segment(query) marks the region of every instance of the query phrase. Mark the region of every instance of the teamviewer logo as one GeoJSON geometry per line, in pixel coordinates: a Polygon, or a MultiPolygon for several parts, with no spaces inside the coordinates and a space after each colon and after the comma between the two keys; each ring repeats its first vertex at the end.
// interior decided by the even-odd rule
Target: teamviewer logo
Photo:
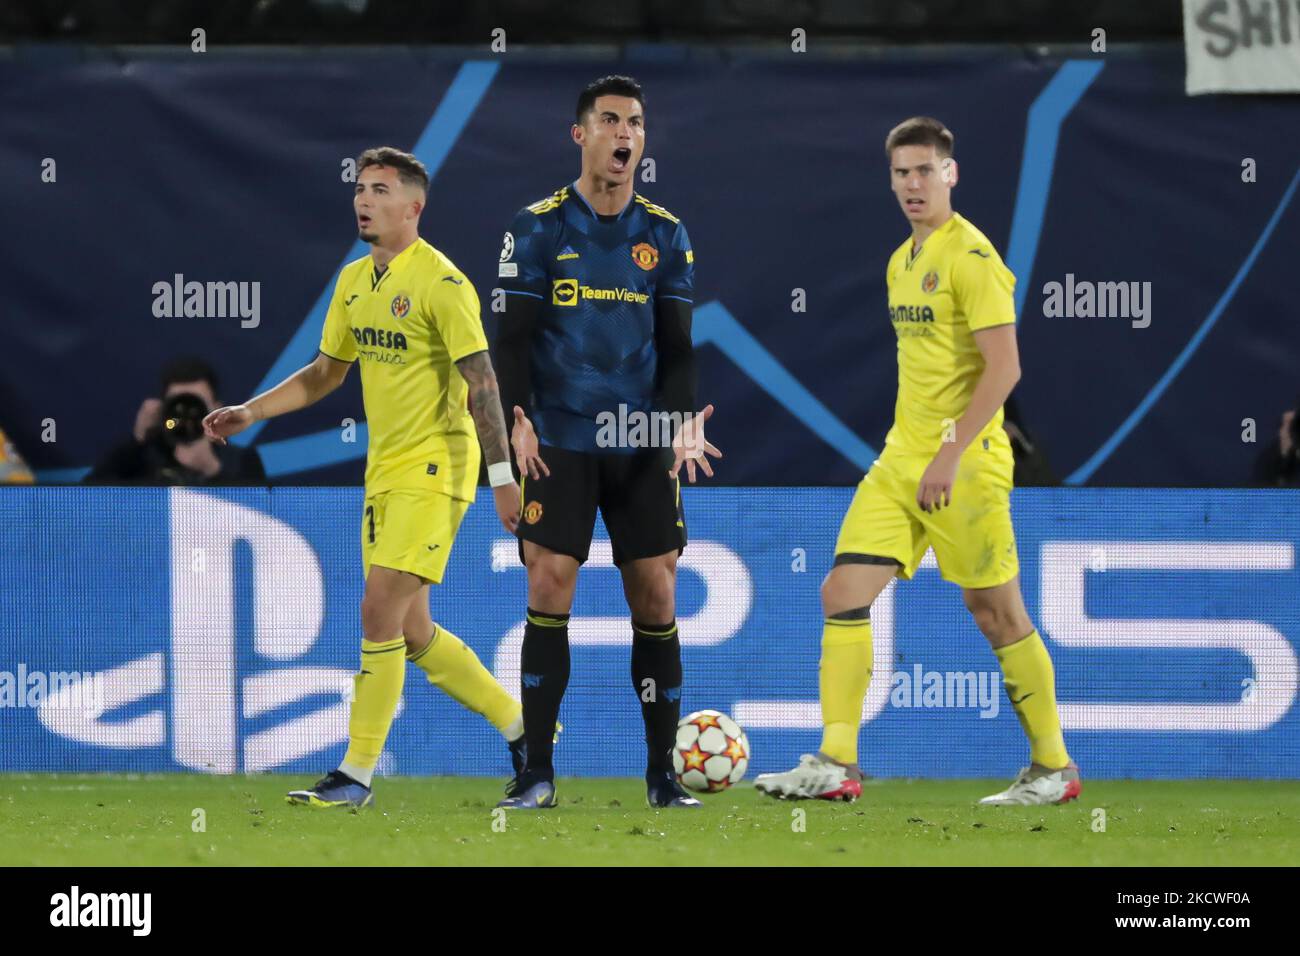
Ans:
{"type": "Polygon", "coordinates": [[[553,280],[552,304],[559,306],[573,306],[577,304],[578,298],[578,280],[570,278],[553,280]]]}

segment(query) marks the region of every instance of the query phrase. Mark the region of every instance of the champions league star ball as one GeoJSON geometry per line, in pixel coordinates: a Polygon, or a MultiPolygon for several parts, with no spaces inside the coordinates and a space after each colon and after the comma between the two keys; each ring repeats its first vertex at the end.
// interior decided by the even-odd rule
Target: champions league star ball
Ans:
{"type": "Polygon", "coordinates": [[[749,741],[741,727],[729,716],[713,710],[703,710],[691,714],[679,721],[672,757],[676,777],[684,787],[697,792],[714,792],[723,790],[742,779],[746,772],[750,755],[749,741]]]}

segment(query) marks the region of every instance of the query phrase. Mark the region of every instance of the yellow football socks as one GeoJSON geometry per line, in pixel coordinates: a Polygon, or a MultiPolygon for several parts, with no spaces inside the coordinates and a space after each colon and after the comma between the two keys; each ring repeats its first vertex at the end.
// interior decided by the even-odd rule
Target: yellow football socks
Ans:
{"type": "Polygon", "coordinates": [[[363,641],[361,670],[354,678],[354,691],[349,720],[349,746],[339,770],[368,787],[390,728],[402,692],[405,670],[405,639],[399,636],[384,642],[363,641]]]}
{"type": "Polygon", "coordinates": [[[426,675],[431,683],[438,687],[463,706],[482,715],[509,739],[514,724],[522,734],[521,705],[511,697],[484,666],[474,652],[455,635],[437,624],[429,644],[409,657],[426,675]]]}
{"type": "Polygon", "coordinates": [[[827,618],[824,624],[819,672],[820,694],[824,730],[820,752],[838,762],[849,765],[857,764],[857,747],[863,704],[872,673],[872,640],[870,620],[865,616],[860,619],[827,618]]]}
{"type": "Polygon", "coordinates": [[[1001,666],[1006,691],[1030,744],[1031,760],[1035,763],[1051,769],[1061,769],[1070,762],[1064,743],[1055,695],[1053,664],[1039,634],[1036,630],[1021,640],[994,650],[1001,666]]]}

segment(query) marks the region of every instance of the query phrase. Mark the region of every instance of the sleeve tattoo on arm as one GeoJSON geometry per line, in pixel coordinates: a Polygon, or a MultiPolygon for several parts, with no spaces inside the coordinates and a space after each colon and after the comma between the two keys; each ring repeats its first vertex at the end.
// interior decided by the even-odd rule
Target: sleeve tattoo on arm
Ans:
{"type": "Polygon", "coordinates": [[[456,364],[469,387],[469,404],[487,465],[510,461],[508,432],[499,396],[497,378],[487,351],[480,351],[459,360],[456,364]]]}

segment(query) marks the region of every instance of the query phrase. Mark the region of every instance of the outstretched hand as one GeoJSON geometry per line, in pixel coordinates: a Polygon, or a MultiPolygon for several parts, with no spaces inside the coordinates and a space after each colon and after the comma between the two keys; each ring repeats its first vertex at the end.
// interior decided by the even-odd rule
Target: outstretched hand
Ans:
{"type": "Polygon", "coordinates": [[[709,477],[713,477],[713,471],[705,455],[721,458],[722,452],[706,440],[704,432],[704,423],[713,415],[714,407],[710,404],[696,414],[689,417],[674,439],[673,445],[674,459],[673,464],[668,473],[671,478],[676,479],[684,462],[689,482],[696,483],[696,464],[709,477]]]}
{"type": "Polygon", "coordinates": [[[247,405],[221,407],[211,412],[204,418],[202,423],[205,435],[212,440],[224,445],[227,438],[244,430],[255,422],[255,416],[247,405]]]}

